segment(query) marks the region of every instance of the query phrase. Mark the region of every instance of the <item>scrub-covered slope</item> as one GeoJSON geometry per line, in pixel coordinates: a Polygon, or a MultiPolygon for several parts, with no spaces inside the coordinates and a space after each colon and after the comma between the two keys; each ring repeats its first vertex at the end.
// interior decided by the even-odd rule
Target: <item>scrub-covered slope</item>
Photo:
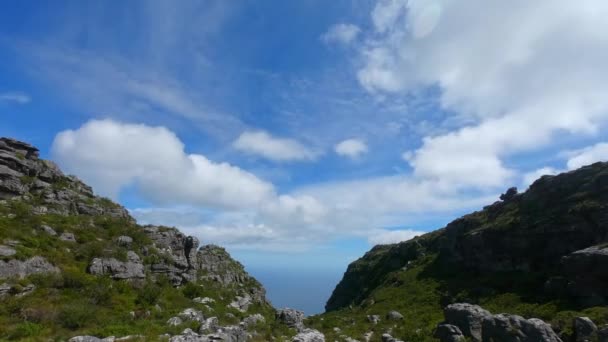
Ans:
{"type": "Polygon", "coordinates": [[[596,163],[568,173],[540,178],[523,194],[511,189],[501,196],[501,200],[478,211],[453,221],[444,228],[399,244],[377,246],[350,265],[325,306],[329,313],[311,320],[331,335],[330,324],[344,325],[344,319],[353,320],[351,334],[361,334],[369,330],[378,332],[391,328],[395,335],[412,340],[431,340],[436,324],[444,319],[443,309],[447,304],[461,302],[478,303],[493,312],[507,312],[549,320],[565,340],[572,336],[572,318],[576,315],[592,316],[598,324],[608,322],[608,275],[606,271],[608,264],[608,236],[608,163],[596,163]],[[404,320],[397,323],[384,319],[388,311],[394,309],[403,314],[404,320]],[[381,321],[374,325],[368,315],[380,315],[381,321]]]}
{"type": "MultiPolygon", "coordinates": [[[[39,159],[37,149],[25,143],[0,137],[0,340],[66,340],[75,336],[89,335],[99,337],[139,335],[146,340],[201,341],[214,340],[237,341],[266,341],[277,337],[294,335],[295,331],[275,318],[275,311],[266,300],[264,287],[221,247],[210,245],[199,247],[199,240],[186,236],[174,228],[155,226],[139,226],[123,207],[107,199],[95,196],[91,188],[73,176],[65,176],[53,162],[39,159]]],[[[86,341],[96,341],[91,337],[86,341]]]]}

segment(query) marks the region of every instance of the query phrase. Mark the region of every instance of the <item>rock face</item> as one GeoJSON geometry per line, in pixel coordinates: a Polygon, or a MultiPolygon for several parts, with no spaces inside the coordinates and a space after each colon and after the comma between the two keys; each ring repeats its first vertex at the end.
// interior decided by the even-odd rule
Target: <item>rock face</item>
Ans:
{"type": "MultiPolygon", "coordinates": [[[[375,246],[360,259],[350,264],[343,278],[336,287],[326,305],[326,310],[330,311],[360,304],[369,297],[376,288],[382,286],[386,276],[393,272],[407,269],[408,264],[428,255],[436,256],[435,268],[450,271],[457,270],[473,276],[484,274],[514,272],[542,275],[556,297],[563,295],[573,296],[582,306],[601,305],[608,303],[606,252],[604,248],[608,242],[608,163],[600,162],[566,173],[554,176],[544,176],[534,182],[525,193],[518,193],[512,188],[502,196],[502,200],[453,221],[443,228],[398,244],[375,246]]],[[[536,286],[540,295],[545,295],[541,286],[536,286]]]]}
{"type": "Polygon", "coordinates": [[[18,260],[0,261],[0,279],[14,277],[23,278],[33,274],[37,274],[60,273],[59,269],[51,264],[44,258],[37,256],[24,261],[18,260]]]}
{"type": "Polygon", "coordinates": [[[128,259],[125,263],[114,258],[97,258],[93,259],[88,269],[91,274],[98,275],[108,275],[117,280],[124,279],[130,279],[145,278],[144,267],[139,257],[136,253],[129,251],[128,254],[128,259]]]}
{"type": "Polygon", "coordinates": [[[26,143],[7,138],[0,138],[0,199],[21,199],[28,200],[34,197],[38,199],[33,212],[40,213],[53,213],[63,215],[104,215],[132,220],[126,209],[108,200],[102,199],[94,196],[92,189],[74,176],[65,176],[53,162],[40,159],[38,149],[26,143]]]}
{"type": "Polygon", "coordinates": [[[320,332],[316,330],[312,329],[306,329],[296,335],[292,340],[292,342],[325,342],[325,336],[320,332]]]}
{"type": "Polygon", "coordinates": [[[439,325],[435,333],[435,337],[439,338],[442,342],[455,341],[460,339],[458,332],[476,342],[489,341],[520,342],[561,342],[561,340],[548,324],[539,319],[532,318],[528,319],[516,315],[502,314],[493,315],[488,311],[478,306],[465,303],[450,304],[444,309],[445,323],[439,325]]]}

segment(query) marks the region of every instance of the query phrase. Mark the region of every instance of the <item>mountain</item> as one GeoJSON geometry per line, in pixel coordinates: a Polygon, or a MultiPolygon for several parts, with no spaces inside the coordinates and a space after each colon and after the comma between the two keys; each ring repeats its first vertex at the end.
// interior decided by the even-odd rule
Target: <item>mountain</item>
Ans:
{"type": "Polygon", "coordinates": [[[322,335],[303,326],[303,313],[292,309],[275,310],[266,299],[263,286],[222,248],[214,245],[200,246],[199,240],[170,227],[138,225],[126,209],[108,199],[96,196],[91,188],[75,177],[66,175],[52,162],[40,159],[38,150],[29,144],[7,138],[0,138],[0,340],[54,341],[77,341],[150,340],[191,341],[318,341],[322,335]]]}
{"type": "Polygon", "coordinates": [[[327,302],[325,314],[310,318],[309,323],[324,332],[330,341],[343,335],[364,339],[380,340],[380,335],[387,333],[407,341],[433,341],[433,335],[444,341],[458,340],[456,330],[472,340],[495,341],[571,341],[595,340],[608,341],[608,329],[596,326],[608,323],[608,198],[608,163],[599,162],[561,175],[540,177],[524,194],[512,187],[496,202],[476,212],[464,216],[435,231],[398,244],[375,246],[361,258],[350,264],[342,279],[327,302]],[[507,312],[512,315],[491,315],[486,309],[495,312],[507,312]],[[541,323],[523,317],[543,319],[552,325],[541,323]]]}

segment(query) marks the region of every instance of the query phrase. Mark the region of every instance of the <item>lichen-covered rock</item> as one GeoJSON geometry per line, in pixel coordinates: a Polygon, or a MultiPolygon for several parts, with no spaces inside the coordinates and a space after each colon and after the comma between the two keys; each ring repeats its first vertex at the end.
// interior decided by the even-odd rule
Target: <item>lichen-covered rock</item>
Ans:
{"type": "Polygon", "coordinates": [[[392,310],[388,312],[386,316],[387,319],[390,320],[396,321],[403,320],[404,318],[402,314],[394,310],[392,310]]]}
{"type": "Polygon", "coordinates": [[[444,314],[446,322],[456,326],[461,330],[464,335],[473,339],[473,341],[482,341],[482,323],[484,318],[492,316],[490,312],[476,305],[465,303],[455,303],[447,306],[444,310],[444,314]]]}
{"type": "Polygon", "coordinates": [[[265,323],[265,317],[260,314],[253,314],[255,315],[251,315],[243,319],[243,324],[248,328],[256,325],[260,323],[265,323]]]}
{"type": "Polygon", "coordinates": [[[50,263],[45,258],[38,256],[36,256],[23,261],[19,260],[0,261],[0,278],[10,278],[14,277],[21,278],[34,274],[39,274],[60,273],[59,269],[50,263]]]}
{"type": "Polygon", "coordinates": [[[2,245],[0,245],[0,256],[5,257],[12,256],[16,254],[16,250],[10,247],[2,245]]]}
{"type": "Polygon", "coordinates": [[[251,304],[252,304],[252,297],[246,294],[243,296],[237,296],[229,305],[234,308],[242,312],[246,312],[251,304]]]}
{"type": "Polygon", "coordinates": [[[205,319],[202,323],[199,329],[199,333],[203,334],[214,333],[219,329],[219,319],[216,317],[212,317],[205,319]]]}
{"type": "Polygon", "coordinates": [[[180,319],[181,318],[187,321],[191,321],[204,322],[205,318],[203,314],[200,310],[197,310],[192,308],[188,308],[184,310],[179,314],[180,319]]]}
{"type": "Polygon", "coordinates": [[[311,329],[304,329],[304,330],[300,332],[295,336],[293,337],[292,342],[325,342],[325,337],[322,333],[317,330],[311,329]]]}
{"type": "Polygon", "coordinates": [[[182,324],[183,322],[183,320],[179,317],[172,317],[167,320],[166,324],[170,326],[178,326],[182,324]]]}
{"type": "Polygon", "coordinates": [[[59,237],[60,240],[68,242],[76,242],[76,239],[74,233],[64,232],[59,237]]]}
{"type": "Polygon", "coordinates": [[[532,318],[526,319],[517,315],[499,314],[488,317],[485,317],[483,323],[483,341],[525,342],[561,342],[561,340],[553,330],[550,325],[539,319],[532,318]]]}
{"type": "Polygon", "coordinates": [[[293,309],[287,308],[282,309],[278,309],[276,313],[276,317],[278,321],[283,323],[290,327],[295,328],[299,331],[304,330],[304,312],[293,309]]]}

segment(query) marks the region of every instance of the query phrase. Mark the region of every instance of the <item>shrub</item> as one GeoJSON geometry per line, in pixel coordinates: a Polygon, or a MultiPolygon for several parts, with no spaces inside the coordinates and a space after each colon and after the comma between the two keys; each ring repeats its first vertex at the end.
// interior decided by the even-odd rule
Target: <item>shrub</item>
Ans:
{"type": "Polygon", "coordinates": [[[15,327],[11,333],[9,338],[14,340],[21,339],[38,336],[43,330],[43,326],[39,324],[30,322],[24,322],[15,326],[15,327]]]}
{"type": "Polygon", "coordinates": [[[149,306],[153,305],[156,303],[162,292],[162,288],[155,284],[151,282],[147,282],[139,291],[136,299],[136,303],[140,305],[149,306]]]}
{"type": "Polygon", "coordinates": [[[97,311],[90,307],[88,303],[71,303],[73,304],[66,305],[62,307],[58,317],[62,326],[68,329],[75,330],[83,327],[87,325],[94,317],[94,312],[97,311]]]}

